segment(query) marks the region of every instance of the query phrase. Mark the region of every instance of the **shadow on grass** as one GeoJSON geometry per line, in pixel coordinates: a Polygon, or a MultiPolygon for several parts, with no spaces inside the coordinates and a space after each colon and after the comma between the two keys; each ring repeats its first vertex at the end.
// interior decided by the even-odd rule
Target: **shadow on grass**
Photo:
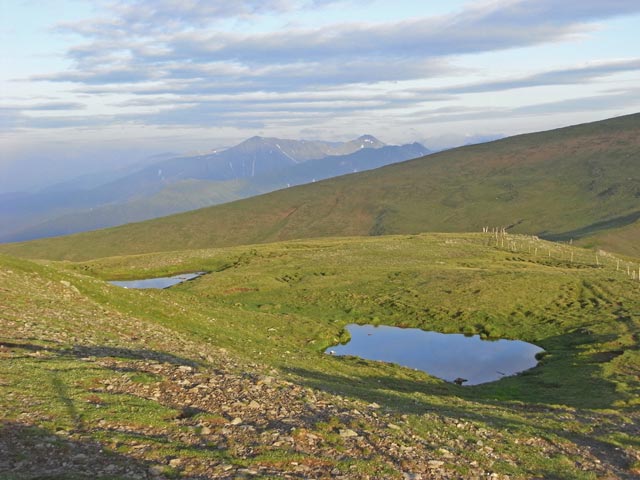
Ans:
{"type": "MultiPolygon", "coordinates": [[[[164,449],[189,455],[202,450],[202,446],[171,438],[163,432],[151,431],[143,423],[116,416],[111,418],[105,413],[108,423],[94,425],[95,415],[87,415],[86,403],[109,408],[110,402],[104,393],[81,385],[86,382],[81,375],[70,374],[65,361],[101,357],[113,357],[134,360],[142,359],[167,362],[179,366],[195,366],[195,362],[159,352],[147,350],[92,346],[76,346],[69,348],[15,342],[0,342],[0,352],[9,353],[11,359],[35,359],[47,373],[49,385],[42,385],[43,396],[48,404],[57,404],[62,408],[52,415],[50,410],[44,417],[55,422],[57,434],[47,428],[30,424],[30,414],[36,424],[43,420],[37,413],[22,413],[26,420],[17,421],[0,419],[0,480],[68,480],[161,479],[174,478],[178,474],[175,468],[170,468],[162,457],[155,461],[116,451],[110,445],[121,445],[134,448],[141,445],[155,453],[164,449]],[[71,422],[65,428],[66,418],[71,422]],[[63,362],[62,369],[56,362],[63,362]]],[[[172,424],[201,414],[205,411],[186,405],[157,403],[161,408],[156,415],[151,409],[144,414],[161,416],[161,420],[172,424]],[[176,411],[175,416],[167,416],[167,409],[176,411]]],[[[144,369],[133,366],[125,371],[145,373],[144,369]]],[[[121,371],[120,367],[100,366],[102,368],[121,371]]],[[[131,398],[149,401],[143,397],[130,394],[131,398]]],[[[181,478],[202,478],[182,474],[181,478]]],[[[223,451],[216,447],[215,452],[223,455],[223,451]]],[[[27,412],[31,412],[31,408],[25,407],[27,412]]]]}
{"type": "MultiPolygon", "coordinates": [[[[88,357],[105,357],[122,358],[138,360],[150,360],[182,366],[188,366],[197,367],[200,363],[177,356],[168,353],[145,349],[133,349],[117,347],[76,345],[70,348],[56,347],[26,343],[21,343],[0,341],[0,349],[20,350],[24,350],[32,352],[46,352],[65,357],[85,358],[88,357]]],[[[13,358],[21,358],[19,357],[13,356],[13,358]]]]}
{"type": "MultiPolygon", "coordinates": [[[[548,414],[554,422],[559,421],[558,417],[567,411],[565,407],[532,403],[508,402],[495,398],[490,393],[482,392],[479,388],[459,387],[454,385],[430,384],[425,385],[418,382],[373,375],[363,375],[354,379],[352,374],[349,379],[338,375],[297,368],[289,368],[285,370],[301,379],[302,384],[348,397],[384,405],[390,410],[417,415],[431,413],[457,421],[461,419],[487,425],[499,431],[518,432],[525,436],[538,435],[542,434],[563,438],[581,447],[585,447],[604,464],[611,466],[621,478],[634,478],[626,472],[632,461],[627,455],[614,444],[598,439],[591,435],[566,430],[556,426],[546,426],[540,423],[539,414],[548,414]],[[427,397],[419,395],[407,397],[402,393],[424,393],[427,397]],[[428,396],[444,397],[433,403],[428,396]],[[463,399],[473,403],[461,405],[463,399]]],[[[553,472],[535,472],[546,478],[573,478],[565,476],[558,476],[553,472]]],[[[530,387],[530,382],[522,382],[530,387]]],[[[521,395],[515,395],[519,400],[521,395]]]]}
{"type": "Polygon", "coordinates": [[[126,479],[144,479],[151,478],[149,471],[151,464],[131,457],[107,450],[97,442],[73,440],[60,435],[56,435],[44,429],[19,422],[2,421],[0,425],[0,477],[9,480],[29,479],[34,480],[88,480],[121,478],[126,479]]]}
{"type": "Polygon", "coordinates": [[[56,372],[53,372],[51,381],[54,392],[65,408],[69,417],[72,421],[76,430],[83,431],[85,427],[81,414],[78,411],[74,402],[68,392],[68,388],[56,372]]]}
{"type": "Polygon", "coordinates": [[[594,223],[575,230],[545,235],[546,234],[540,235],[543,239],[556,242],[567,241],[574,239],[579,239],[599,232],[605,230],[624,227],[633,223],[640,219],[640,211],[636,211],[629,214],[594,223]]]}

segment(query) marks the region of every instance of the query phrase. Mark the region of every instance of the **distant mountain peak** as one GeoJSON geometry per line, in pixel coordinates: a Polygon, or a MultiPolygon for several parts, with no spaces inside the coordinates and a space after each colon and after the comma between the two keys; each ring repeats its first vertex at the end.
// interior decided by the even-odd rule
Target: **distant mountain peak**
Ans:
{"type": "Polygon", "coordinates": [[[382,143],[382,142],[372,135],[368,134],[364,134],[366,135],[362,135],[356,139],[358,140],[376,143],[382,143]]]}
{"type": "Polygon", "coordinates": [[[240,145],[243,144],[260,144],[265,143],[266,139],[265,137],[259,136],[253,136],[249,138],[240,143],[240,145]]]}
{"type": "Polygon", "coordinates": [[[356,147],[356,149],[373,148],[375,149],[384,147],[386,144],[382,142],[375,137],[366,133],[351,141],[345,143],[345,146],[349,147],[356,147]]]}

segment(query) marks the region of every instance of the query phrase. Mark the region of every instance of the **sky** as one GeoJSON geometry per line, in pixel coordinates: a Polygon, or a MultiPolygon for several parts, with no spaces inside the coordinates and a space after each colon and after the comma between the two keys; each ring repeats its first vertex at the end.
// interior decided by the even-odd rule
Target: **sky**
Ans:
{"type": "Polygon", "coordinates": [[[201,152],[232,145],[254,135],[344,141],[368,133],[391,145],[419,141],[432,150],[480,139],[548,129],[640,111],[640,51],[637,47],[640,22],[639,0],[519,0],[437,1],[393,0],[95,0],[0,0],[0,192],[40,187],[70,176],[124,167],[151,155],[164,152],[201,152]]]}

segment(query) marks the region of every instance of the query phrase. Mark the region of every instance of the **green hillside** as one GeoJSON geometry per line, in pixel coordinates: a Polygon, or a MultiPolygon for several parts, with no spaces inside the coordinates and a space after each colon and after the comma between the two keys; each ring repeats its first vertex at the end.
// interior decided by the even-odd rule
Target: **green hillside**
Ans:
{"type": "MultiPolygon", "coordinates": [[[[372,235],[434,231],[480,231],[483,226],[505,226],[510,231],[569,240],[589,237],[596,243],[603,232],[622,228],[640,219],[640,113],[603,121],[544,132],[517,136],[494,142],[460,148],[379,169],[288,189],[253,198],[146,222],[61,238],[0,246],[0,251],[20,256],[75,260],[116,255],[257,243],[299,238],[353,235],[372,235]]],[[[623,242],[609,241],[629,253],[623,242]]]]}
{"type": "Polygon", "coordinates": [[[626,270],[637,271],[639,264],[567,245],[555,244],[521,235],[496,236],[478,233],[328,239],[106,258],[80,263],[34,262],[0,255],[0,477],[12,479],[42,478],[99,479],[132,478],[432,478],[559,479],[634,478],[640,471],[639,429],[640,357],[638,347],[640,300],[640,282],[626,270]],[[345,339],[344,326],[354,322],[392,325],[524,340],[540,345],[546,352],[536,369],[492,383],[465,388],[398,365],[323,354],[324,348],[345,339]],[[130,290],[112,286],[100,279],[139,278],[199,270],[212,273],[167,290],[130,290]]]}

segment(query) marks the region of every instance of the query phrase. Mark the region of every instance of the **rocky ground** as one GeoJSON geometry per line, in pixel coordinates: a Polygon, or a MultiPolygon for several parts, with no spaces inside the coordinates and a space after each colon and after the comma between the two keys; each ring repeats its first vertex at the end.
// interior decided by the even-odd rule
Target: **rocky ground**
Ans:
{"type": "MultiPolygon", "coordinates": [[[[469,460],[468,450],[476,450],[488,459],[515,464],[519,459],[495,448],[500,442],[501,432],[486,429],[471,422],[428,414],[434,433],[427,437],[417,434],[407,422],[407,417],[393,413],[377,404],[365,404],[297,385],[273,375],[240,374],[226,369],[200,368],[148,359],[124,360],[92,354],[91,347],[81,352],[83,361],[116,374],[95,383],[84,400],[98,409],[107,407],[114,395],[125,395],[163,404],[177,413],[169,421],[171,428],[117,421],[106,416],[90,424],[80,423],[75,428],[52,433],[40,431],[37,425],[44,419],[26,412],[14,421],[2,423],[0,439],[0,470],[6,478],[187,478],[191,479],[276,478],[370,478],[439,479],[509,478],[469,460]],[[132,381],[130,375],[117,375],[118,372],[145,374],[156,380],[150,383],[132,381]],[[445,433],[453,429],[461,433],[456,439],[445,433]],[[169,455],[163,445],[173,445],[169,455]]],[[[581,468],[602,478],[619,478],[612,467],[602,462],[586,448],[570,444],[560,445],[538,438],[522,439],[551,455],[564,454],[580,455],[583,460],[581,468]]],[[[21,345],[5,343],[2,348],[3,361],[10,361],[12,355],[26,355],[21,345]]],[[[49,355],[51,351],[32,349],[27,355],[49,355]]]]}

